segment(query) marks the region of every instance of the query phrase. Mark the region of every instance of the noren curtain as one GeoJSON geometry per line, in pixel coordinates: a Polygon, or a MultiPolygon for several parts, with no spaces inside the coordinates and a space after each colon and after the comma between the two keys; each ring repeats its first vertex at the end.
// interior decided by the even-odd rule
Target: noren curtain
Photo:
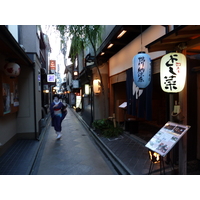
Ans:
{"type": "Polygon", "coordinates": [[[152,79],[151,82],[145,89],[139,91],[138,87],[136,91],[135,92],[135,88],[133,88],[134,83],[133,82],[133,73],[132,68],[131,68],[126,71],[126,85],[127,103],[127,114],[135,116],[139,118],[144,118],[147,120],[151,120],[152,118],[152,79]],[[142,92],[142,93],[139,97],[138,94],[142,92]],[[133,94],[134,92],[134,96],[133,94]]]}

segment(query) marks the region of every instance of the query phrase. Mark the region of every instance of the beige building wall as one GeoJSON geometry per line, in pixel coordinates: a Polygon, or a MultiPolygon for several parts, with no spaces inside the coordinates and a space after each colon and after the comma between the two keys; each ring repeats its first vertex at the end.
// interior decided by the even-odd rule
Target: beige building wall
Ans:
{"type": "Polygon", "coordinates": [[[142,47],[141,44],[141,36],[139,36],[131,42],[120,51],[112,57],[110,58],[109,63],[109,76],[113,76],[114,75],[122,72],[132,67],[132,60],[134,56],[138,54],[138,52],[143,51],[144,51],[149,54],[152,60],[165,54],[165,51],[163,51],[152,53],[148,53],[148,50],[144,47],[148,44],[152,42],[165,34],[165,27],[158,25],[157,25],[149,27],[146,31],[145,30],[142,34],[142,47]]]}
{"type": "Polygon", "coordinates": [[[39,121],[42,117],[41,94],[41,89],[39,88],[38,77],[40,69],[40,66],[37,59],[35,57],[35,69],[34,69],[30,67],[22,67],[21,73],[19,79],[20,104],[20,107],[17,118],[17,133],[20,135],[18,136],[23,135],[23,137],[28,138],[34,138],[35,136],[35,131],[38,132],[39,130],[39,121]],[[34,90],[35,92],[35,97],[34,94],[34,90]],[[35,99],[35,104],[34,101],[34,97],[35,99]],[[36,111],[33,110],[36,108],[36,111]],[[35,124],[36,126],[36,131],[35,128],[35,124]],[[36,117],[35,119],[35,115],[36,113],[36,117]],[[34,85],[35,82],[35,87],[34,85]]]}
{"type": "MultiPolygon", "coordinates": [[[[108,111],[109,111],[108,106],[108,90],[109,92],[108,83],[108,63],[104,63],[103,65],[99,66],[100,71],[102,75],[103,82],[104,88],[104,96],[101,89],[101,93],[98,95],[94,95],[94,120],[99,119],[107,118],[109,116],[108,111]]],[[[94,80],[97,76],[99,79],[99,75],[96,68],[93,68],[93,78],[94,80]]]]}

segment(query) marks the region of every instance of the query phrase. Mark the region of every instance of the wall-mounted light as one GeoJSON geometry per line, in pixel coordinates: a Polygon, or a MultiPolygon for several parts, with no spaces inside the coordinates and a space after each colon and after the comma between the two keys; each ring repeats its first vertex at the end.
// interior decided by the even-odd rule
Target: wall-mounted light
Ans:
{"type": "Polygon", "coordinates": [[[77,76],[78,75],[78,71],[76,69],[74,72],[74,76],[77,76]]]}
{"type": "Polygon", "coordinates": [[[93,90],[95,95],[96,95],[100,94],[101,88],[101,83],[100,79],[96,79],[94,80],[93,81],[93,90]]]}
{"type": "Polygon", "coordinates": [[[89,84],[85,84],[85,94],[88,95],[89,95],[89,84]]]}
{"type": "Polygon", "coordinates": [[[106,52],[101,52],[100,56],[101,55],[102,57],[105,53],[106,52]]]}
{"type": "Polygon", "coordinates": [[[49,90],[43,90],[43,93],[49,93],[49,90]]]}
{"type": "Polygon", "coordinates": [[[117,39],[121,38],[127,31],[126,30],[122,30],[117,37],[117,39]]]}
{"type": "Polygon", "coordinates": [[[49,93],[49,90],[48,85],[43,85],[43,93],[49,93]]]}
{"type": "Polygon", "coordinates": [[[9,62],[11,63],[7,63],[4,67],[4,71],[7,76],[13,77],[17,77],[20,73],[20,66],[17,64],[13,62],[9,62]]]}
{"type": "Polygon", "coordinates": [[[161,87],[164,92],[173,93],[181,92],[183,89],[185,85],[186,75],[186,58],[184,54],[173,52],[175,53],[169,53],[162,57],[160,65],[160,77],[161,87]]]}
{"type": "Polygon", "coordinates": [[[135,83],[137,87],[142,88],[146,88],[149,84],[151,81],[151,59],[149,55],[144,52],[140,52],[135,56],[134,57],[132,61],[133,67],[133,75],[134,83],[135,83]]]}

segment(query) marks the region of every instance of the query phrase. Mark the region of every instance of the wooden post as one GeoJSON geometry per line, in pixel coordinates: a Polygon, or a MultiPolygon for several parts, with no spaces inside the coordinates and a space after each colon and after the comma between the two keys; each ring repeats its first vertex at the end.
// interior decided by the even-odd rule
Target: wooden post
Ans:
{"type": "MultiPolygon", "coordinates": [[[[182,175],[186,175],[187,173],[187,133],[180,139],[179,144],[179,174],[182,175]]],[[[184,117],[183,122],[183,124],[187,124],[187,79],[186,77],[186,81],[184,89],[179,94],[179,101],[181,109],[181,111],[184,117]]],[[[186,55],[186,51],[183,52],[183,54],[186,55]]]]}
{"type": "Polygon", "coordinates": [[[116,124],[115,113],[113,113],[113,119],[114,127],[116,127],[116,124]]]}
{"type": "MultiPolygon", "coordinates": [[[[197,122],[198,126],[197,124],[197,130],[200,134],[200,78],[200,74],[198,72],[197,77],[197,85],[198,87],[197,96],[198,94],[197,99],[198,99],[197,106],[198,111],[197,120],[198,120],[197,122]]],[[[197,142],[198,140],[197,145],[197,158],[200,159],[200,135],[198,133],[197,137],[197,142]]]]}

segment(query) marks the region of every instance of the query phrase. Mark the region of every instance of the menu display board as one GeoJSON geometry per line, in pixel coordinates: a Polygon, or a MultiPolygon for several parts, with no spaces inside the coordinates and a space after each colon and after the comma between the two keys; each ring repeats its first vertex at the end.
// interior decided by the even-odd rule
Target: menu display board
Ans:
{"type": "Polygon", "coordinates": [[[188,130],[191,127],[187,125],[178,124],[173,122],[167,122],[151,139],[151,140],[144,146],[156,152],[162,156],[166,156],[167,154],[180,139],[188,130]]]}

